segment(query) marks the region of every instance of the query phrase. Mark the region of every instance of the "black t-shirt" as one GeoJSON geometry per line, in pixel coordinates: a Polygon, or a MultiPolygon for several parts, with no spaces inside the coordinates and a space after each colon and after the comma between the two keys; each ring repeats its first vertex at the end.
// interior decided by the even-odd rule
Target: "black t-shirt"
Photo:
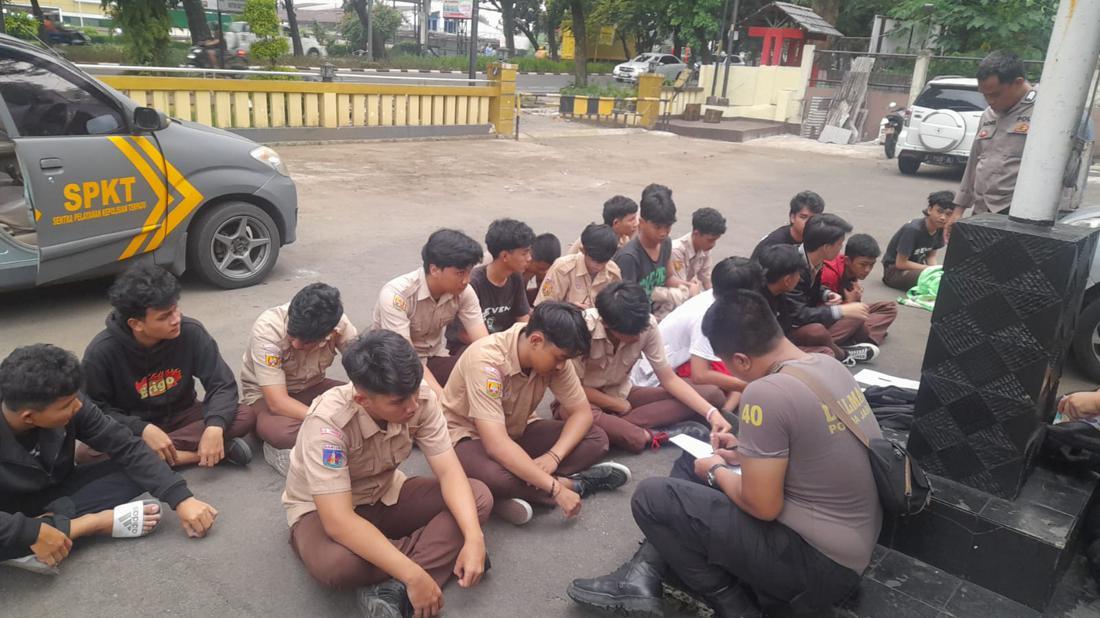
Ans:
{"type": "Polygon", "coordinates": [[[898,254],[906,255],[909,261],[919,264],[926,264],[929,253],[944,247],[943,230],[938,230],[933,234],[928,233],[924,217],[913,220],[901,227],[890,240],[883,258],[883,266],[894,266],[898,254]]]}
{"type": "Polygon", "coordinates": [[[636,236],[619,250],[613,259],[620,268],[623,281],[638,283],[651,298],[654,288],[664,286],[668,277],[667,266],[671,257],[672,245],[671,239],[666,239],[661,245],[658,259],[653,261],[640,242],[640,238],[636,236]]]}
{"type": "Polygon", "coordinates": [[[789,224],[780,227],[767,235],[756,245],[751,255],[751,259],[758,261],[763,250],[771,246],[786,244],[787,245],[801,245],[791,237],[791,230],[792,226],[789,224]]]}
{"type": "MultiPolygon", "coordinates": [[[[496,286],[488,278],[486,265],[475,267],[470,276],[470,285],[477,295],[486,327],[490,334],[501,332],[511,328],[519,318],[528,315],[531,311],[521,273],[511,274],[503,286],[496,286]]],[[[456,321],[449,327],[447,332],[449,343],[453,346],[457,341],[458,326],[456,321]]]]}

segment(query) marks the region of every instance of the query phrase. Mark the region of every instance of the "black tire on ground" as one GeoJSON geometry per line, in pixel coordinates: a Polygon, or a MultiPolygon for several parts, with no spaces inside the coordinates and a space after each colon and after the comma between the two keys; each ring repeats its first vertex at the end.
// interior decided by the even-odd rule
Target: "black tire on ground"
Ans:
{"type": "Polygon", "coordinates": [[[887,159],[893,159],[896,153],[896,149],[897,141],[896,137],[886,137],[884,145],[884,149],[885,155],[887,159]]]}
{"type": "Polygon", "coordinates": [[[900,156],[897,158],[899,171],[903,174],[910,175],[916,174],[920,167],[921,161],[915,157],[907,156],[900,156]]]}
{"type": "Polygon", "coordinates": [[[247,287],[258,283],[264,279],[276,263],[281,245],[281,236],[278,228],[270,216],[257,206],[246,202],[232,201],[209,207],[200,213],[190,227],[187,261],[188,269],[194,269],[200,278],[215,286],[227,289],[247,287]]]}
{"type": "Polygon", "coordinates": [[[1091,380],[1095,382],[1100,382],[1100,334],[1098,330],[1100,326],[1100,298],[1097,298],[1084,307],[1078,318],[1078,323],[1073,337],[1072,352],[1077,368],[1091,380]]]}
{"type": "Polygon", "coordinates": [[[321,55],[319,50],[315,48],[313,48],[308,51],[307,56],[314,57],[318,57],[321,55]]]}

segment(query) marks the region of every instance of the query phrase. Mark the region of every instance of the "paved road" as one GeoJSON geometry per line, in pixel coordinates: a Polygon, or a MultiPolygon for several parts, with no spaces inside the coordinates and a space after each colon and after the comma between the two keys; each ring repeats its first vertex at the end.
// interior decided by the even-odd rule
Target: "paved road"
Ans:
{"type": "MultiPolygon", "coordinates": [[[[587,222],[598,219],[602,201],[617,193],[637,197],[648,182],[672,186],[679,211],[678,235],[690,229],[690,212],[711,205],[726,214],[731,229],[717,247],[718,256],[747,255],[757,239],[786,221],[788,197],[805,188],[819,190],[833,211],[877,237],[883,246],[900,223],[919,216],[928,192],[957,188],[958,177],[936,169],[908,178],[868,149],[847,157],[791,148],[789,139],[736,145],[693,140],[658,133],[610,132],[552,119],[526,119],[524,139],[329,145],[280,148],[300,190],[300,242],[286,248],[266,284],[245,290],[219,291],[188,281],[180,304],[186,314],[202,320],[220,343],[224,358],[237,369],[252,320],[267,307],[286,302],[301,286],[319,279],[341,287],[351,320],[365,327],[379,288],[389,277],[418,268],[420,245],[433,228],[453,225],[481,238],[490,220],[507,215],[527,220],[538,232],[550,231],[569,244],[587,222]]],[[[15,571],[0,573],[2,614],[16,616],[169,614],[187,616],[333,616],[354,614],[354,594],[320,589],[303,571],[289,547],[280,496],[283,480],[259,458],[247,469],[188,470],[185,474],[196,494],[214,504],[222,513],[209,539],[188,541],[170,513],[154,537],[131,541],[96,540],[79,544],[59,578],[46,579],[15,571]]],[[[571,578],[606,573],[632,554],[641,536],[630,518],[628,495],[639,479],[666,472],[678,451],[669,448],[637,456],[612,455],[633,468],[635,480],[620,492],[597,496],[586,503],[578,520],[566,522],[555,512],[542,512],[524,529],[490,521],[487,537],[494,568],[480,588],[465,591],[452,584],[446,588],[447,615],[472,618],[573,617],[584,615],[563,593],[571,578]]],[[[103,324],[107,280],[0,296],[0,356],[23,344],[49,340],[79,353],[103,324]]],[[[876,370],[917,378],[930,314],[903,307],[876,370]]],[[[898,294],[881,286],[876,272],[867,285],[869,299],[892,299],[898,294]]],[[[412,473],[426,470],[419,458],[407,466],[412,473]]]]}

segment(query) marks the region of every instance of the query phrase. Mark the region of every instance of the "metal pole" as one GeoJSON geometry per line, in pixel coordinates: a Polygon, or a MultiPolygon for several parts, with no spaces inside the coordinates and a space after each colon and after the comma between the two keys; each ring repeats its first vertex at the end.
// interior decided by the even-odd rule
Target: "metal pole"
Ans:
{"type": "Polygon", "coordinates": [[[368,0],[367,5],[367,55],[368,61],[374,61],[373,42],[373,0],[368,0]]]}
{"type": "Polygon", "coordinates": [[[1044,64],[1041,81],[1042,87],[1031,119],[1018,177],[1009,214],[1012,219],[1040,224],[1052,224],[1056,218],[1064,174],[1072,151],[1073,140],[1083,115],[1100,50],[1100,1],[1080,2],[1074,0],[1061,0],[1044,64]]]}
{"type": "MultiPolygon", "coordinates": [[[[726,36],[730,36],[729,31],[729,0],[725,0],[723,11],[722,26],[720,32],[726,36]]],[[[717,60],[713,61],[714,71],[711,88],[710,96],[714,98],[717,85],[717,60]]],[[[719,48],[721,48],[721,36],[720,34],[719,44],[719,48]]]]}
{"type": "Polygon", "coordinates": [[[3,0],[0,0],[0,34],[6,34],[6,27],[4,13],[4,5],[3,0]]]}
{"type": "Polygon", "coordinates": [[[723,97],[728,97],[729,63],[734,41],[738,36],[737,18],[739,11],[740,0],[734,0],[733,16],[731,22],[731,31],[728,36],[726,55],[724,66],[723,89],[723,97]]]}
{"type": "Polygon", "coordinates": [[[477,61],[479,52],[478,47],[478,30],[479,8],[479,0],[473,0],[470,24],[471,23],[469,35],[470,39],[469,60],[469,79],[475,79],[477,75],[477,61]]]}

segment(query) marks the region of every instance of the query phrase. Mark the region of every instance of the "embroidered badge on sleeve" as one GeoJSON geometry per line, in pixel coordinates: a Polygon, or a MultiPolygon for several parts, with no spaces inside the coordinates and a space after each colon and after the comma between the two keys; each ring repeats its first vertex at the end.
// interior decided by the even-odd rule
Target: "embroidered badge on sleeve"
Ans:
{"type": "Polygon", "coordinates": [[[490,398],[501,399],[503,388],[502,382],[498,379],[490,377],[486,379],[486,391],[490,398]]]}
{"type": "Polygon", "coordinates": [[[401,311],[407,311],[407,302],[400,294],[395,294],[393,300],[393,306],[397,309],[401,311]]]}
{"type": "Polygon", "coordinates": [[[321,463],[324,467],[332,469],[339,469],[346,467],[346,457],[342,447],[334,444],[323,444],[322,449],[321,463]]]}

